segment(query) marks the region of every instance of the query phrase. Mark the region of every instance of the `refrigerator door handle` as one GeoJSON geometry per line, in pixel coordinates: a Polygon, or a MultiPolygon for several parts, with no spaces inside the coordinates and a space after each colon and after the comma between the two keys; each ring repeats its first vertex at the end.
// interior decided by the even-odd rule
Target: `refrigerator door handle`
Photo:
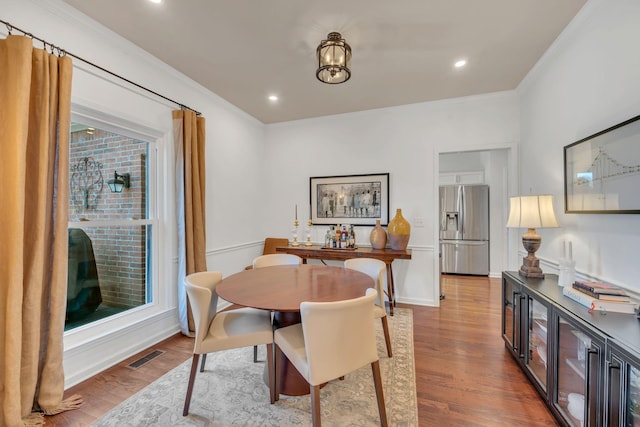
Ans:
{"type": "Polygon", "coordinates": [[[462,184],[460,187],[459,206],[459,210],[461,213],[460,223],[459,230],[462,234],[463,240],[465,237],[465,227],[464,225],[466,220],[465,215],[466,217],[466,200],[465,193],[466,193],[464,184],[463,186],[462,184]]]}

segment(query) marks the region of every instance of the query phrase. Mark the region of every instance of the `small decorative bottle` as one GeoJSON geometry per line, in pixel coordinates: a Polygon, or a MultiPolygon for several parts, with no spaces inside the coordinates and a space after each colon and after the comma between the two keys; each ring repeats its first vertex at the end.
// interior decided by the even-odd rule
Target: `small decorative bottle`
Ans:
{"type": "Polygon", "coordinates": [[[341,235],[341,248],[345,249],[346,248],[348,247],[348,236],[346,224],[342,226],[341,235]]]}
{"type": "Polygon", "coordinates": [[[335,229],[334,226],[331,226],[331,247],[333,248],[337,248],[336,235],[335,229]]]}
{"type": "Polygon", "coordinates": [[[350,225],[349,236],[349,247],[353,249],[356,248],[356,237],[353,225],[350,225]]]}

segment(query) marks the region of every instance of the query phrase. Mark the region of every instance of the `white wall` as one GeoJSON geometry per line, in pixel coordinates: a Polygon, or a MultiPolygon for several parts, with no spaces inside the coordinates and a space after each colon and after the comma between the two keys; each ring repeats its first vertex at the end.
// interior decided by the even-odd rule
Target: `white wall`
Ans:
{"type": "MultiPolygon", "coordinates": [[[[409,245],[413,252],[413,260],[394,262],[397,299],[402,302],[430,305],[439,305],[439,297],[436,278],[438,238],[437,219],[438,156],[440,152],[512,147],[518,140],[519,126],[518,98],[513,91],[494,94],[426,103],[276,124],[267,126],[265,162],[269,165],[265,173],[266,192],[263,228],[271,235],[289,235],[295,203],[304,217],[309,213],[309,177],[390,172],[390,208],[392,217],[396,208],[402,208],[404,217],[411,223],[418,217],[424,219],[424,227],[412,227],[409,245]]],[[[369,228],[358,227],[358,241],[368,243],[369,228]]],[[[317,226],[314,230],[314,241],[320,242],[326,227],[317,226]]]]}
{"type": "MultiPolygon", "coordinates": [[[[43,2],[31,0],[0,0],[2,19],[66,50],[199,111],[207,118],[206,164],[207,168],[207,244],[209,268],[222,270],[226,275],[238,271],[251,260],[263,233],[256,220],[256,201],[261,195],[261,187],[254,185],[261,180],[264,154],[264,125],[127,41],[117,36],[58,0],[43,2]]],[[[157,137],[154,146],[157,156],[161,187],[155,196],[159,199],[158,233],[161,257],[156,272],[161,291],[156,294],[157,305],[138,310],[99,326],[75,330],[65,336],[65,374],[67,387],[80,381],[178,331],[176,309],[176,239],[171,111],[177,106],[106,75],[74,59],[72,103],[111,114],[119,120],[141,126],[157,137]]],[[[3,25],[0,34],[7,35],[3,25]]]]}
{"type": "Polygon", "coordinates": [[[640,114],[640,57],[637,53],[637,43],[640,38],[640,3],[636,0],[591,0],[556,41],[518,89],[521,99],[522,144],[521,155],[521,193],[526,194],[531,190],[534,194],[549,193],[554,195],[556,212],[562,228],[542,230],[543,242],[538,256],[555,264],[561,256],[561,239],[572,240],[578,273],[589,275],[621,285],[636,291],[640,290],[636,255],[640,234],[640,215],[564,214],[563,195],[563,150],[564,146],[640,114]]]}

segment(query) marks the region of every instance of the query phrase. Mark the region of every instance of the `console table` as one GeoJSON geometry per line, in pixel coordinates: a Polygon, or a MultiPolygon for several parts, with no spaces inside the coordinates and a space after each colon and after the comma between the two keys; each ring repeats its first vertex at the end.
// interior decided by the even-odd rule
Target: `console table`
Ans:
{"type": "Polygon", "coordinates": [[[350,249],[341,249],[327,248],[317,245],[307,246],[301,245],[299,246],[286,246],[276,247],[276,252],[288,253],[296,255],[302,258],[304,263],[306,264],[307,259],[313,259],[337,261],[343,261],[353,258],[374,258],[382,261],[386,263],[389,305],[389,312],[392,317],[395,303],[395,289],[392,268],[392,262],[397,259],[411,259],[411,250],[374,249],[369,247],[350,249]]]}

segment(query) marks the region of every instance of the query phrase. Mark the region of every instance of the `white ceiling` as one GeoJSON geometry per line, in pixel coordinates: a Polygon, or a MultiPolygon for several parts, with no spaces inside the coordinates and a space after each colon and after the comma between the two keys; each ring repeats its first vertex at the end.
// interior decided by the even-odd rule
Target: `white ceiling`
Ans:
{"type": "MultiPolygon", "coordinates": [[[[514,89],[587,0],[327,0],[164,0],[160,5],[144,0],[63,0],[69,4],[147,51],[264,123],[278,122],[514,89]],[[340,32],[353,49],[352,78],[344,84],[330,85],[319,82],[315,76],[317,44],[332,31],[340,32]],[[454,68],[453,63],[463,57],[469,64],[461,69],[454,68]],[[281,99],[275,104],[266,98],[274,93],[281,99]]],[[[161,93],[163,88],[150,88],[161,93]]]]}

